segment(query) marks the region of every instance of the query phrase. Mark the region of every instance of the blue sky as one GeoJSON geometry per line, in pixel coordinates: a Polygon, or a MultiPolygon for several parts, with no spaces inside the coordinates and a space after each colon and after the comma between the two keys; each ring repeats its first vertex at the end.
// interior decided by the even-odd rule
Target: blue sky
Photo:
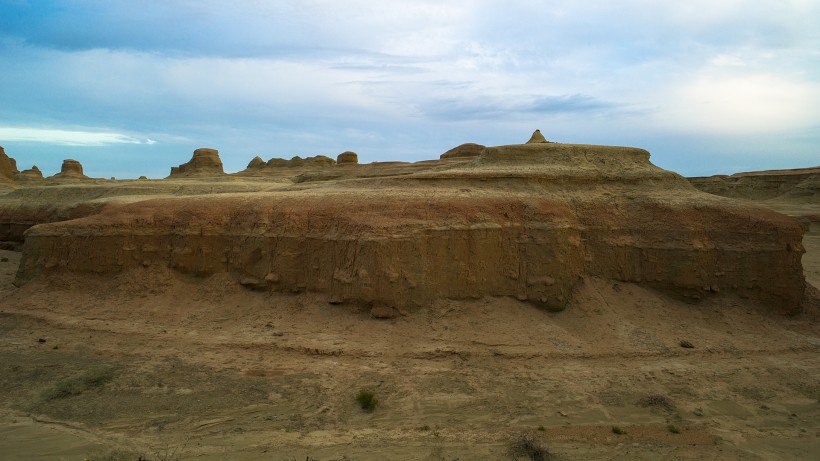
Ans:
{"type": "Polygon", "coordinates": [[[98,177],[166,177],[171,166],[186,162],[197,147],[219,148],[227,172],[240,171],[256,154],[263,158],[337,154],[347,150],[358,151],[361,162],[430,159],[465,141],[491,145],[525,142],[536,127],[553,141],[637,146],[650,150],[654,164],[690,176],[775,168],[820,166],[820,2],[815,0],[561,1],[510,0],[502,1],[346,1],[74,0],[52,1],[0,0],[0,143],[23,169],[35,163],[48,175],[57,172],[64,157],[82,161],[87,174],[98,177]]]}

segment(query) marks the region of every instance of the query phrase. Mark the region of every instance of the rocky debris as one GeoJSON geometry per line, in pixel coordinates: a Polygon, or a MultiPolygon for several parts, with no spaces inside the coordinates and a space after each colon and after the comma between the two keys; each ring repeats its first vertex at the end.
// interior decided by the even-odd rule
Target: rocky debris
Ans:
{"type": "Polygon", "coordinates": [[[549,143],[546,139],[542,134],[539,129],[536,129],[533,133],[531,137],[527,142],[527,144],[540,143],[549,143]]]}
{"type": "Polygon", "coordinates": [[[485,146],[479,144],[473,143],[465,143],[451,149],[444,153],[439,157],[442,159],[466,157],[476,157],[480,155],[485,148],[485,146]]]}
{"type": "Polygon", "coordinates": [[[358,154],[354,152],[350,151],[345,151],[337,156],[336,165],[350,164],[358,164],[358,154]]]}
{"type": "Polygon", "coordinates": [[[65,159],[62,164],[61,168],[61,172],[49,177],[55,179],[90,179],[84,175],[83,168],[80,162],[76,160],[72,159],[65,159]]]}
{"type": "Polygon", "coordinates": [[[336,161],[329,157],[322,155],[316,155],[318,156],[304,158],[304,159],[299,156],[295,156],[288,160],[280,158],[273,158],[268,160],[266,164],[267,168],[287,168],[310,167],[331,167],[335,165],[336,161]]]}
{"type": "Polygon", "coordinates": [[[15,175],[18,173],[17,167],[15,159],[10,157],[5,153],[4,148],[0,146],[0,182],[9,183],[7,184],[13,183],[15,175]]]}
{"type": "Polygon", "coordinates": [[[199,148],[194,151],[192,159],[188,162],[171,168],[171,177],[178,176],[212,176],[224,174],[223,166],[218,150],[207,148],[199,148]]]}
{"type": "Polygon", "coordinates": [[[266,166],[266,162],[260,157],[259,156],[255,156],[249,163],[247,166],[247,169],[258,169],[263,168],[266,166]]]}
{"type": "Polygon", "coordinates": [[[400,309],[417,308],[437,299],[474,299],[486,296],[510,296],[552,311],[563,309],[585,277],[598,277],[618,282],[640,283],[693,302],[718,292],[754,298],[783,313],[798,313],[806,286],[801,266],[803,228],[796,220],[771,211],[699,192],[680,176],[650,164],[648,151],[636,148],[548,143],[531,143],[486,148],[476,159],[447,167],[419,165],[416,172],[339,182],[301,183],[298,188],[262,193],[155,199],[117,206],[109,205],[93,216],[32,227],[26,234],[25,253],[16,279],[19,285],[41,274],[65,272],[114,275],[146,264],[198,275],[226,273],[249,288],[275,291],[323,293],[331,302],[349,302],[400,309]]]}

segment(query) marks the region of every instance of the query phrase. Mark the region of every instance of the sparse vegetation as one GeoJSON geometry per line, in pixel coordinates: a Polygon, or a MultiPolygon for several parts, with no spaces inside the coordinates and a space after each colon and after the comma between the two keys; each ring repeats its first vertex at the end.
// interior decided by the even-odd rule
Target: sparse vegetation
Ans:
{"type": "Polygon", "coordinates": [[[686,340],[681,340],[679,344],[681,348],[694,348],[694,346],[690,341],[686,340]]]}
{"type": "Polygon", "coordinates": [[[667,397],[663,395],[657,394],[651,394],[639,400],[638,404],[644,407],[652,407],[661,409],[668,412],[672,412],[675,410],[675,406],[673,402],[667,397]]]}
{"type": "Polygon", "coordinates": [[[100,366],[88,370],[80,374],[61,380],[51,387],[45,390],[41,394],[41,399],[48,401],[78,395],[88,390],[100,387],[113,378],[114,374],[113,368],[108,366],[100,366]]]}
{"type": "Polygon", "coordinates": [[[617,435],[621,435],[626,434],[626,432],[618,426],[612,426],[612,432],[617,435]]]}
{"type": "Polygon", "coordinates": [[[144,458],[137,453],[128,451],[118,450],[114,450],[109,452],[98,454],[94,454],[84,457],[82,461],[132,461],[144,458]]]}
{"type": "Polygon", "coordinates": [[[548,447],[544,444],[543,437],[530,431],[526,431],[516,435],[508,447],[508,453],[513,459],[517,459],[521,457],[525,457],[532,461],[548,461],[553,458],[549,452],[548,447]]]}
{"type": "Polygon", "coordinates": [[[372,412],[378,404],[378,400],[376,399],[375,394],[371,391],[362,389],[356,396],[356,400],[360,406],[363,411],[368,412],[372,412]]]}
{"type": "Polygon", "coordinates": [[[9,259],[6,257],[0,257],[0,262],[9,262],[9,259]]]}
{"type": "Polygon", "coordinates": [[[537,429],[538,431],[542,431],[542,432],[546,431],[545,427],[542,425],[540,425],[537,429]]]}
{"type": "Polygon", "coordinates": [[[680,433],[680,429],[676,426],[672,424],[669,424],[667,427],[669,431],[670,432],[674,434],[678,434],[680,433]]]}

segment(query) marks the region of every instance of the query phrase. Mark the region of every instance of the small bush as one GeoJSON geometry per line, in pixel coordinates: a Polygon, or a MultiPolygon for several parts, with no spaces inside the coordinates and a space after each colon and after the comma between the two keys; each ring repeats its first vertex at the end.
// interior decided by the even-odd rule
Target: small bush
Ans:
{"type": "Polygon", "coordinates": [[[672,424],[669,424],[667,427],[670,433],[677,434],[681,433],[680,432],[679,428],[672,424]]]}
{"type": "Polygon", "coordinates": [[[538,431],[542,431],[542,432],[546,431],[545,427],[542,425],[537,428],[538,431]]]}
{"type": "Polygon", "coordinates": [[[686,340],[682,340],[679,344],[681,348],[694,348],[694,346],[690,341],[686,340]]]}
{"type": "Polygon", "coordinates": [[[6,257],[1,257],[0,260],[0,262],[7,262],[10,260],[6,257]]]}
{"type": "Polygon", "coordinates": [[[41,393],[41,399],[48,401],[78,395],[90,389],[100,387],[113,378],[114,374],[113,369],[107,366],[102,366],[93,368],[82,373],[59,381],[55,385],[41,393]]]}
{"type": "Polygon", "coordinates": [[[617,435],[622,435],[627,433],[619,427],[617,426],[612,426],[612,432],[617,435]]]}
{"type": "Polygon", "coordinates": [[[552,457],[547,447],[543,444],[542,437],[532,432],[527,431],[519,434],[513,439],[508,448],[508,455],[514,459],[521,457],[526,457],[532,461],[549,461],[552,457]]]}
{"type": "Polygon", "coordinates": [[[375,395],[372,391],[364,390],[360,390],[356,396],[356,400],[359,404],[362,410],[366,412],[372,412],[378,404],[378,400],[376,399],[375,395]]]}
{"type": "Polygon", "coordinates": [[[668,412],[672,412],[675,410],[675,406],[673,402],[667,397],[663,395],[657,394],[653,394],[645,397],[639,400],[639,404],[644,407],[652,407],[659,408],[663,410],[668,412]]]}

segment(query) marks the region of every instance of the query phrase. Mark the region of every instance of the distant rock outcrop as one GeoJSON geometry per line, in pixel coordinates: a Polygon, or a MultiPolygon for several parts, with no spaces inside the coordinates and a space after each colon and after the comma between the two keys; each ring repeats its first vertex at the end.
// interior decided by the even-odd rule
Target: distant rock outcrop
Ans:
{"type": "Polygon", "coordinates": [[[200,176],[211,176],[224,174],[223,166],[218,150],[207,148],[200,148],[195,150],[192,158],[189,162],[182,164],[177,167],[172,167],[170,176],[188,176],[193,175],[200,176]]]}
{"type": "Polygon", "coordinates": [[[55,179],[90,179],[84,175],[83,168],[80,162],[76,160],[72,159],[65,159],[61,167],[61,172],[49,177],[55,179]]]}
{"type": "Polygon", "coordinates": [[[266,166],[269,168],[285,168],[310,167],[328,167],[336,165],[336,161],[329,157],[322,155],[318,155],[313,157],[302,158],[298,156],[295,156],[289,160],[278,158],[273,158],[267,161],[266,166]]]}
{"type": "Polygon", "coordinates": [[[527,142],[527,144],[540,143],[549,143],[546,139],[542,134],[539,129],[536,129],[533,133],[531,137],[527,142]]]}
{"type": "Polygon", "coordinates": [[[259,156],[255,156],[249,163],[247,166],[247,169],[258,169],[263,168],[266,166],[266,162],[260,157],[259,156]]]}
{"type": "Polygon", "coordinates": [[[337,156],[336,165],[350,164],[358,164],[358,154],[354,152],[350,151],[345,151],[337,156]]]}
{"type": "Polygon", "coordinates": [[[42,181],[44,178],[42,173],[40,169],[35,165],[29,169],[23,170],[19,173],[15,175],[15,179],[20,182],[33,182],[42,181]]]}
{"type": "Polygon", "coordinates": [[[708,177],[698,177],[688,178],[693,185],[702,191],[721,196],[751,200],[774,200],[815,203],[820,199],[820,166],[807,168],[783,170],[772,170],[736,173],[730,176],[724,175],[716,175],[708,177]]]}
{"type": "Polygon", "coordinates": [[[485,148],[485,146],[480,144],[472,143],[465,143],[453,148],[442,154],[441,153],[440,159],[456,158],[465,157],[478,157],[485,148]]]}

